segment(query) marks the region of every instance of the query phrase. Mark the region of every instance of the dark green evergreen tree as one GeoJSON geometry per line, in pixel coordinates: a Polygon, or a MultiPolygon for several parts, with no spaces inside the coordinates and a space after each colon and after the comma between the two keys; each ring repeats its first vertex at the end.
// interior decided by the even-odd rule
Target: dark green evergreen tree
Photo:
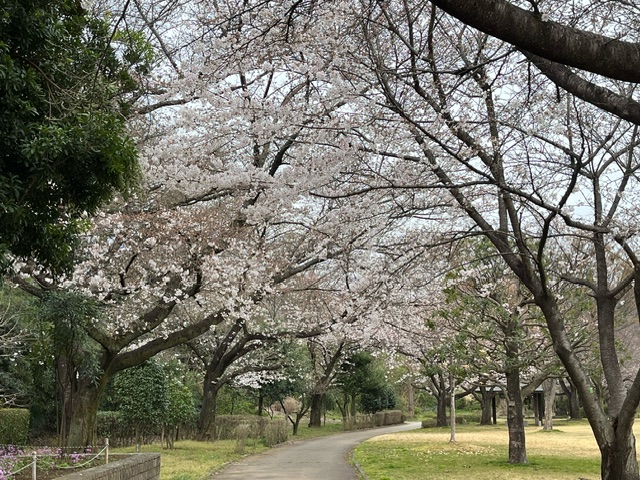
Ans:
{"type": "Polygon", "coordinates": [[[123,107],[126,103],[125,95],[137,87],[129,72],[142,57],[128,54],[130,48],[124,47],[124,55],[116,54],[113,32],[106,22],[89,16],[76,0],[0,0],[0,269],[6,269],[10,256],[32,258],[56,272],[71,268],[76,237],[86,228],[86,216],[113,197],[114,192],[127,192],[138,176],[134,142],[126,134],[123,107]]]}

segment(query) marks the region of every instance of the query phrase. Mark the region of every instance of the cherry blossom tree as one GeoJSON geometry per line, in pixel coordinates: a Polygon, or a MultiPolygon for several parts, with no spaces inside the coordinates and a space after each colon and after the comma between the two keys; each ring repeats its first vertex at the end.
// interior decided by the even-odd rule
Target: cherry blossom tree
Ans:
{"type": "Polygon", "coordinates": [[[543,2],[532,0],[525,2],[512,2],[504,0],[490,0],[476,1],[471,7],[468,2],[457,0],[433,0],[432,4],[474,28],[510,43],[546,76],[559,87],[580,98],[635,124],[640,122],[640,104],[632,96],[633,85],[616,85],[597,77],[581,75],[580,70],[594,73],[612,80],[621,80],[632,84],[640,82],[636,67],[640,64],[640,50],[637,44],[637,31],[629,26],[637,23],[638,7],[626,1],[602,2],[592,2],[588,4],[569,4],[561,1],[543,2]]]}
{"type": "MultiPolygon", "coordinates": [[[[527,463],[526,445],[524,423],[524,401],[558,366],[558,362],[551,349],[551,342],[544,329],[540,313],[532,304],[528,294],[514,276],[504,274],[504,268],[499,257],[483,257],[478,261],[466,263],[463,273],[452,275],[447,291],[447,305],[439,313],[446,321],[447,327],[454,331],[458,351],[457,360],[467,365],[467,377],[483,379],[482,384],[499,386],[507,399],[507,421],[509,432],[509,463],[527,463]]],[[[477,249],[483,251],[482,244],[477,249]]]]}
{"type": "MultiPolygon", "coordinates": [[[[511,49],[485,35],[478,35],[434,10],[428,11],[421,2],[370,6],[362,26],[367,55],[382,100],[406,132],[405,140],[392,149],[391,143],[363,146],[383,156],[423,166],[431,172],[422,178],[422,188],[442,188],[468,217],[468,227],[487,237],[506,264],[527,289],[544,316],[555,350],[579,391],[602,454],[602,478],[638,478],[638,474],[632,426],[640,395],[638,375],[626,386],[622,379],[615,342],[615,308],[622,294],[635,284],[636,268],[634,200],[636,193],[636,129],[570,96],[558,96],[543,79],[529,75],[526,66],[513,61],[511,49]],[[572,344],[553,283],[559,280],[591,292],[596,306],[601,362],[609,391],[608,411],[604,411],[590,387],[590,379],[572,344]],[[592,277],[576,278],[556,254],[570,238],[582,239],[595,254],[580,260],[591,265],[592,277]]],[[[377,185],[393,184],[385,176],[377,185]]]]}
{"type": "MultiPolygon", "coordinates": [[[[95,218],[71,278],[57,279],[30,265],[19,265],[14,279],[26,290],[43,298],[56,289],[74,290],[100,301],[108,321],[90,318],[81,326],[95,346],[98,369],[83,382],[70,423],[70,442],[93,444],[96,410],[102,392],[112,374],[140,364],[162,351],[193,340],[219,327],[235,338],[226,346],[240,352],[286,327],[267,320],[265,301],[288,291],[324,290],[332,295],[333,321],[352,322],[375,302],[366,303],[372,296],[358,294],[377,282],[354,272],[373,239],[397,221],[355,199],[331,199],[313,195],[309,192],[346,175],[334,158],[350,157],[345,130],[353,121],[355,108],[344,108],[349,101],[362,102],[344,78],[328,78],[322,68],[337,51],[347,49],[337,38],[322,51],[317,50],[318,25],[309,22],[295,28],[277,19],[288,16],[287,8],[279,12],[228,5],[220,8],[182,4],[165,20],[163,10],[154,22],[149,16],[160,3],[146,6],[137,2],[138,24],[147,28],[165,59],[156,66],[154,82],[167,84],[159,93],[140,98],[139,115],[130,122],[139,142],[144,181],[138,196],[114,203],[95,218]],[[259,331],[248,327],[250,320],[264,318],[259,331]],[[159,19],[164,20],[163,28],[181,27],[159,36],[159,19]]],[[[300,304],[286,313],[287,323],[306,325],[313,311],[300,304]]],[[[209,363],[212,371],[227,365],[224,351],[214,349],[209,363]]],[[[304,18],[306,13],[298,10],[294,15],[304,18]]]]}

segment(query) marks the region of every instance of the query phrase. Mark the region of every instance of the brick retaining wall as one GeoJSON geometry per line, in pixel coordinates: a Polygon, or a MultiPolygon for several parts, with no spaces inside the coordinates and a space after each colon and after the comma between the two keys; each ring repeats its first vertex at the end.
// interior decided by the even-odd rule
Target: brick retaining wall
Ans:
{"type": "Polygon", "coordinates": [[[112,461],[108,464],[85,470],[58,478],[58,480],[159,480],[160,476],[160,453],[142,453],[133,455],[124,459],[112,461]]]}

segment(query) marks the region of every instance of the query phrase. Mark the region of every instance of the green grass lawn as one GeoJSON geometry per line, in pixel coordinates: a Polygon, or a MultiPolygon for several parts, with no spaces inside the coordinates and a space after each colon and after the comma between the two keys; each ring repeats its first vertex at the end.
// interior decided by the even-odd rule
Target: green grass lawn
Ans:
{"type": "MultiPolygon", "coordinates": [[[[508,447],[508,433],[505,424],[484,427],[469,425],[457,426],[457,443],[449,444],[449,428],[430,428],[375,437],[359,446],[355,452],[355,458],[362,467],[370,480],[423,480],[485,478],[500,480],[523,480],[533,478],[544,480],[576,480],[580,478],[595,480],[599,477],[600,462],[599,451],[587,422],[555,421],[553,432],[544,432],[538,427],[527,427],[527,445],[529,465],[510,465],[506,462],[508,447]]],[[[205,480],[229,463],[249,454],[259,453],[267,450],[260,440],[249,440],[242,454],[237,452],[237,442],[233,440],[209,442],[177,441],[173,450],[162,449],[159,445],[142,446],[142,452],[161,452],[161,480],[205,480]]],[[[313,430],[302,424],[298,435],[290,440],[303,439],[342,432],[342,424],[328,421],[326,426],[313,430]]],[[[134,448],[114,449],[114,452],[133,452],[134,448]]]]}
{"type": "Polygon", "coordinates": [[[420,480],[426,478],[433,480],[444,479],[449,480],[475,478],[487,478],[499,480],[523,480],[533,478],[545,480],[575,480],[579,478],[596,479],[600,477],[600,460],[599,451],[587,422],[560,422],[554,422],[554,431],[544,433],[540,427],[527,427],[526,436],[529,463],[525,465],[511,465],[507,463],[508,449],[508,433],[505,425],[489,426],[457,426],[457,443],[449,444],[449,428],[433,428],[376,437],[360,445],[354,453],[354,458],[361,466],[370,480],[420,480]]]}
{"type": "MultiPolygon", "coordinates": [[[[212,442],[201,442],[187,440],[174,443],[176,447],[172,450],[164,449],[158,444],[141,446],[141,452],[161,452],[161,480],[201,480],[207,478],[214,472],[220,469],[229,462],[240,459],[243,455],[236,452],[236,440],[224,440],[212,442]]],[[[245,448],[244,455],[258,453],[267,450],[259,440],[254,442],[249,440],[245,448]]],[[[113,449],[114,452],[136,452],[134,447],[113,449]]]]}

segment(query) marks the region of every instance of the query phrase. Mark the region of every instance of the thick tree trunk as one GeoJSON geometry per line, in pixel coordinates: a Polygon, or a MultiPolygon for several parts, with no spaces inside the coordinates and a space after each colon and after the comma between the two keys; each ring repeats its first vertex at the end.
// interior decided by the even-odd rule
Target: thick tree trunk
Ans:
{"type": "Polygon", "coordinates": [[[314,428],[321,427],[322,423],[322,411],[324,404],[325,393],[315,393],[311,395],[311,403],[310,410],[309,427],[314,428]]]}
{"type": "Polygon", "coordinates": [[[67,418],[68,434],[62,437],[63,441],[63,445],[75,447],[86,446],[97,446],[97,413],[102,391],[98,389],[95,385],[87,385],[75,393],[72,405],[71,415],[67,418]]]}
{"type": "Polygon", "coordinates": [[[601,476],[602,480],[638,480],[640,477],[636,453],[635,438],[632,433],[627,435],[620,432],[616,432],[616,436],[611,444],[600,448],[602,460],[601,467],[601,476]]]}
{"type": "Polygon", "coordinates": [[[433,394],[436,398],[436,427],[443,427],[447,426],[447,414],[448,392],[445,384],[443,374],[439,374],[436,376],[432,376],[433,389],[432,387],[433,394]]]}
{"type": "Polygon", "coordinates": [[[481,419],[480,424],[483,425],[493,425],[493,399],[495,398],[495,394],[490,387],[482,386],[480,388],[481,419]]]}
{"type": "MultiPolygon", "coordinates": [[[[619,427],[617,415],[606,416],[601,403],[603,396],[598,382],[592,383],[583,370],[571,347],[569,340],[564,330],[559,311],[554,299],[542,295],[535,300],[544,313],[547,323],[554,342],[554,348],[570,376],[572,381],[579,393],[580,397],[601,452],[601,479],[606,480],[639,480],[639,476],[634,437],[630,425],[625,429],[619,427]],[[595,395],[589,390],[593,386],[597,392],[595,395]]],[[[628,395],[637,394],[636,386],[629,390],[628,395]]]]}
{"type": "Polygon", "coordinates": [[[58,363],[58,390],[62,405],[59,438],[60,445],[75,447],[97,445],[97,414],[103,392],[111,376],[109,368],[104,368],[101,376],[97,379],[80,376],[74,368],[65,373],[74,373],[70,376],[62,373],[68,366],[58,363]]]}
{"type": "Polygon", "coordinates": [[[207,378],[205,375],[205,388],[203,394],[203,399],[202,408],[197,423],[196,438],[201,441],[213,439],[215,440],[216,436],[215,427],[215,420],[217,404],[217,397],[220,387],[217,383],[207,382],[207,378]]]}

